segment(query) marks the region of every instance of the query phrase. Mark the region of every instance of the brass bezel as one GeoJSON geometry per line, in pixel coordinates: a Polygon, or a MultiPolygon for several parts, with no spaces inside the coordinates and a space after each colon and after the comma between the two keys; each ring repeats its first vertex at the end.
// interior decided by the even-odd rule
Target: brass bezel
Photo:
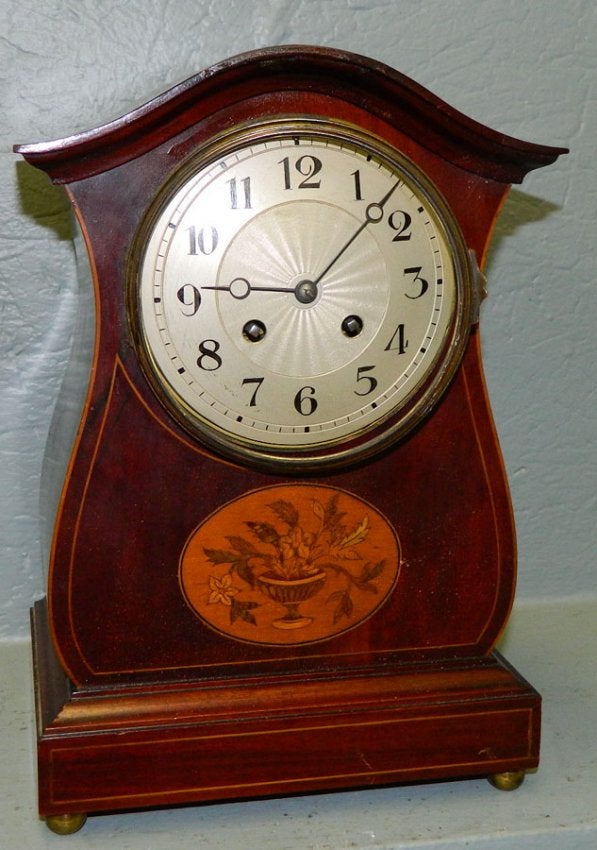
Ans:
{"type": "Polygon", "coordinates": [[[185,431],[207,448],[229,459],[274,472],[300,474],[348,467],[376,455],[405,437],[428,416],[449,385],[462,359],[472,325],[476,318],[476,301],[471,258],[458,223],[447,202],[436,186],[415,163],[383,139],[350,123],[317,116],[279,116],[238,125],[201,145],[165,180],[145,214],[134,238],[128,265],[127,306],[132,337],[143,371],[159,401],[185,431]],[[140,268],[147,241],[161,212],[178,190],[199,171],[235,150],[255,143],[298,134],[311,135],[360,148],[405,176],[421,195],[434,213],[436,225],[443,235],[450,249],[457,291],[454,310],[442,347],[415,386],[401,402],[373,423],[349,436],[306,446],[286,446],[259,444],[226,431],[201,417],[180,397],[156,363],[142,325],[140,314],[140,268]]]}

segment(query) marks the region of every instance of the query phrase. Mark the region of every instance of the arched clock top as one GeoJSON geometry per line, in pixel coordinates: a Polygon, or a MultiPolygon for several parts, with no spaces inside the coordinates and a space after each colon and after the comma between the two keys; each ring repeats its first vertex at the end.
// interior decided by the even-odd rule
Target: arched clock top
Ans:
{"type": "Polygon", "coordinates": [[[381,63],[353,53],[329,48],[290,45],[267,48],[245,53],[213,65],[121,117],[101,126],[54,141],[16,145],[15,150],[31,164],[47,172],[55,183],[68,183],[101,173],[139,156],[182,133],[232,102],[277,93],[283,106],[285,92],[327,94],[356,106],[365,106],[371,114],[393,126],[449,162],[482,177],[509,184],[520,182],[530,170],[551,164],[568,149],[534,144],[508,137],[467,117],[406,76],[381,63]]]}

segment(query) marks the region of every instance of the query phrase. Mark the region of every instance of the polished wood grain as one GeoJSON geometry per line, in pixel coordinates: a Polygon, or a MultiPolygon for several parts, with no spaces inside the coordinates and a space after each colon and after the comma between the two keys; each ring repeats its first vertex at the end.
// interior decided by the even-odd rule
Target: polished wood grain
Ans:
{"type": "MultiPolygon", "coordinates": [[[[239,799],[310,791],[367,787],[420,780],[492,775],[537,767],[539,750],[540,699],[536,692],[496,654],[485,657],[389,666],[375,672],[368,667],[330,675],[327,671],[211,682],[101,690],[74,689],[38,739],[40,810],[46,816],[213,800],[239,799]]],[[[34,652],[39,684],[49,644],[43,603],[36,604],[34,652]]],[[[50,715],[45,703],[52,693],[63,691],[67,680],[57,663],[51,675],[44,668],[45,689],[37,688],[41,715],[50,715]]]]}
{"type": "Polygon", "coordinates": [[[48,618],[41,604],[34,615],[39,735],[40,811],[45,815],[525,770],[538,762],[540,697],[491,650],[508,619],[516,578],[515,540],[508,488],[483,379],[478,328],[474,326],[460,369],[432,415],[407,439],[362,465],[308,477],[312,482],[358,494],[394,525],[403,550],[400,577],[386,603],[353,629],[315,644],[277,646],[236,641],[207,627],[186,604],[179,582],[179,561],[186,541],[201,521],[232,500],[260,487],[300,483],[301,477],[231,464],[200,445],[171,418],[153,393],[140,364],[129,314],[131,248],[142,218],[163,181],[214,134],[256,117],[315,115],[347,121],[384,139],[418,164],[445,195],[469,246],[482,262],[494,220],[511,184],[565,151],[507,138],[468,119],[404,76],[365,58],[329,49],[283,47],[242,56],[209,69],[111,124],[55,142],[18,146],[19,153],[65,185],[86,240],[96,290],[97,340],[88,396],[57,519],[48,586],[48,618]]]}

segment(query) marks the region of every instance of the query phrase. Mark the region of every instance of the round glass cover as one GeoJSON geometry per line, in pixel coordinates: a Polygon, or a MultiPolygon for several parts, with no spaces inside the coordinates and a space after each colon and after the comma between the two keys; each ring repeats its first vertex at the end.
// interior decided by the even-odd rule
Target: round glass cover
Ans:
{"type": "Polygon", "coordinates": [[[410,430],[431,409],[460,361],[470,326],[471,290],[468,257],[460,231],[441,196],[412,163],[378,139],[349,126],[322,121],[278,120],[237,130],[204,149],[165,186],[145,220],[137,240],[132,312],[146,370],[159,396],[181,423],[210,447],[229,455],[274,466],[303,468],[339,464],[368,455],[410,430]]]}

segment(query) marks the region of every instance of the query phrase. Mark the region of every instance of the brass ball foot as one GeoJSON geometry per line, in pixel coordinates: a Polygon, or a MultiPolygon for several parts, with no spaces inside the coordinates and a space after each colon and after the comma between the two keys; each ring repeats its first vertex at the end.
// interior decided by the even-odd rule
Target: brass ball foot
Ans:
{"type": "Polygon", "coordinates": [[[46,817],[46,824],[51,831],[60,835],[67,835],[75,833],[83,827],[87,818],[87,813],[71,813],[69,814],[53,815],[46,817]]]}
{"type": "Polygon", "coordinates": [[[512,791],[518,789],[524,781],[525,775],[525,770],[520,770],[518,771],[513,771],[493,774],[488,777],[488,781],[496,788],[502,791],[512,791]]]}

